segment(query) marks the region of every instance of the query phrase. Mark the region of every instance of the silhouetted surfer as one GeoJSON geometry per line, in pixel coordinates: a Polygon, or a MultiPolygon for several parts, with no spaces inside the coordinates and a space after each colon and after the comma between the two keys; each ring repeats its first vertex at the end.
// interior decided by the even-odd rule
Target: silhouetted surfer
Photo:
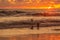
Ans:
{"type": "Polygon", "coordinates": [[[39,31],[39,23],[37,23],[37,28],[39,31]]]}
{"type": "MultiPolygon", "coordinates": [[[[39,22],[37,22],[37,28],[39,31],[39,22]]],[[[32,30],[34,28],[33,25],[32,26],[31,27],[32,30]]],[[[32,23],[33,24],[33,19],[31,19],[31,21],[32,23]]]]}
{"type": "MultiPolygon", "coordinates": [[[[31,19],[32,25],[33,23],[33,19],[31,19]]],[[[33,24],[31,28],[32,30],[33,28],[33,24]]]]}

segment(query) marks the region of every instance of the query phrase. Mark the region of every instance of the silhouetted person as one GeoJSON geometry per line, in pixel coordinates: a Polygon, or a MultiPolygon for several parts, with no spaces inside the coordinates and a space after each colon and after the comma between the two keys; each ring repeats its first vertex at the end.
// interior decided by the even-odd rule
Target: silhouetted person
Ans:
{"type": "MultiPolygon", "coordinates": [[[[33,19],[31,19],[32,25],[33,23],[33,19]]],[[[33,28],[33,24],[31,28],[32,30],[33,28]]]]}
{"type": "Polygon", "coordinates": [[[39,31],[39,23],[37,23],[37,28],[39,31]]]}

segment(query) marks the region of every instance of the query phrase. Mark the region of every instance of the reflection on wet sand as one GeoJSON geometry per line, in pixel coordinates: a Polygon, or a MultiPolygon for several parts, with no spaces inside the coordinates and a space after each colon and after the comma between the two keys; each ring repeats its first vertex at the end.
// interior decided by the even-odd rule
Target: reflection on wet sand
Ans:
{"type": "Polygon", "coordinates": [[[53,34],[34,34],[22,35],[13,36],[5,37],[0,37],[0,40],[60,40],[60,34],[55,34],[51,33],[53,34]]]}

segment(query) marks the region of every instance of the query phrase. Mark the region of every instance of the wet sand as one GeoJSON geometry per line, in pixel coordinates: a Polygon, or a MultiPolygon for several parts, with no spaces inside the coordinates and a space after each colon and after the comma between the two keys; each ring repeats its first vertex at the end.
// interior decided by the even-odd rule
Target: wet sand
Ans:
{"type": "Polygon", "coordinates": [[[28,28],[18,28],[6,29],[0,29],[0,36],[10,36],[19,35],[23,34],[21,35],[32,34],[37,34],[50,33],[60,33],[60,31],[53,30],[56,29],[60,29],[60,26],[55,26],[53,27],[45,27],[39,28],[39,29],[38,31],[35,27],[33,30],[28,28]]]}
{"type": "Polygon", "coordinates": [[[6,37],[0,37],[0,40],[60,40],[60,34],[55,34],[57,33],[53,34],[35,34],[23,35],[12,36],[6,37]]]}

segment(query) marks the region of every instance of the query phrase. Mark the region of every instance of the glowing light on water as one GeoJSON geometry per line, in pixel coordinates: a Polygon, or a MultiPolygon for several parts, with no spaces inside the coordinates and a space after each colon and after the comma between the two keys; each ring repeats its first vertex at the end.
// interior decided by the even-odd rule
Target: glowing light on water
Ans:
{"type": "Polygon", "coordinates": [[[60,8],[60,4],[56,4],[55,6],[54,4],[54,8],[60,8]]]}
{"type": "Polygon", "coordinates": [[[15,4],[16,0],[8,0],[9,3],[14,4],[15,4]]]}

